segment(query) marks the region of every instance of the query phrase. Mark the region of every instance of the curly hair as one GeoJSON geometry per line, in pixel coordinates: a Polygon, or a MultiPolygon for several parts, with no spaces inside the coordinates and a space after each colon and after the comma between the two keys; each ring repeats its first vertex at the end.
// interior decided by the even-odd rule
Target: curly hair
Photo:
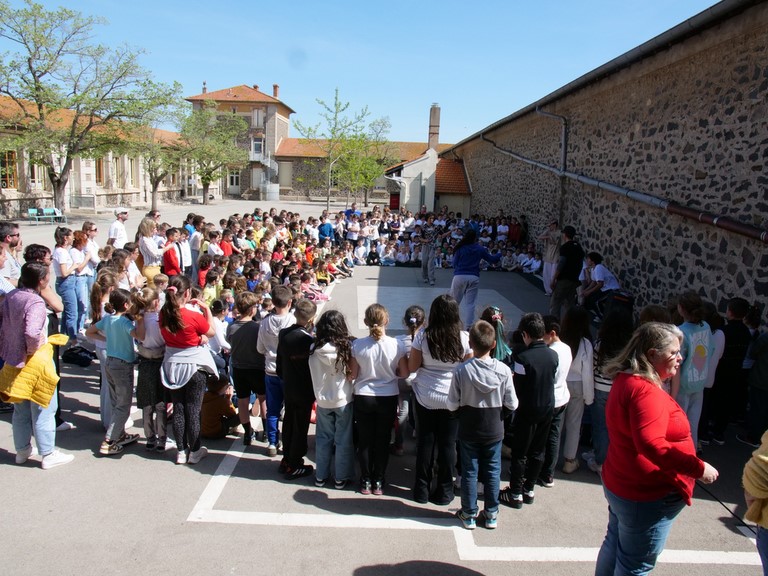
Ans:
{"type": "Polygon", "coordinates": [[[344,315],[339,310],[328,310],[321,315],[315,327],[315,344],[312,353],[326,344],[331,344],[337,349],[337,356],[335,364],[336,370],[340,373],[348,374],[350,362],[352,356],[351,351],[351,343],[354,339],[349,332],[344,315]]]}

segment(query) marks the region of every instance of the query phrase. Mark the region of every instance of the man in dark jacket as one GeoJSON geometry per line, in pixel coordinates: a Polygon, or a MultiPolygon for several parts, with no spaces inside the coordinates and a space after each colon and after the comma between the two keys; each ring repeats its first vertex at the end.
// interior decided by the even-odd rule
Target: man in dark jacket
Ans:
{"type": "Polygon", "coordinates": [[[521,508],[523,503],[532,504],[534,500],[534,487],[543,464],[547,439],[554,408],[554,386],[558,360],[557,353],[549,348],[544,340],[545,326],[542,316],[537,313],[529,313],[521,318],[518,328],[526,347],[514,355],[514,387],[519,403],[512,426],[511,445],[510,486],[500,491],[499,502],[514,508],[521,508]]]}
{"type": "Polygon", "coordinates": [[[277,375],[283,380],[285,411],[283,425],[283,458],[279,470],[285,474],[286,479],[291,480],[307,476],[313,472],[313,466],[304,464],[304,457],[307,452],[307,438],[312,408],[315,398],[308,361],[314,339],[310,332],[316,311],[316,305],[311,301],[303,299],[297,301],[294,313],[296,324],[281,330],[278,337],[276,367],[277,375]]]}

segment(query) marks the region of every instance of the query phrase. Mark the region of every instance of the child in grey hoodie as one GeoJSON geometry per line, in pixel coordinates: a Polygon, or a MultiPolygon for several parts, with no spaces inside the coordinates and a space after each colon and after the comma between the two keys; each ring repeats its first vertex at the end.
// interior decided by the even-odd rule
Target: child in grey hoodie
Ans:
{"type": "Polygon", "coordinates": [[[479,478],[484,484],[484,520],[486,529],[496,529],[499,504],[498,498],[501,467],[501,443],[504,433],[504,420],[507,413],[515,410],[518,405],[511,370],[503,363],[491,357],[490,353],[496,345],[495,328],[485,321],[477,320],[470,330],[468,338],[475,357],[461,364],[454,374],[448,397],[448,410],[458,411],[459,421],[458,435],[462,470],[461,485],[461,509],[456,513],[466,529],[475,529],[478,514],[477,497],[477,484],[479,478]]]}

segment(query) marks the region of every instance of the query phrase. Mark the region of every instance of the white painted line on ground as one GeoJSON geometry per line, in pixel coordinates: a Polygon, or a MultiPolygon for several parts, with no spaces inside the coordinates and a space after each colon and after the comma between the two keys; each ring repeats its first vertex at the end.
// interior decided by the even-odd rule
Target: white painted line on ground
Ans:
{"type": "MultiPolygon", "coordinates": [[[[460,559],[468,561],[506,561],[529,562],[595,562],[600,548],[552,547],[479,547],[475,544],[472,532],[459,528],[454,528],[454,535],[460,559]]],[[[685,550],[668,550],[663,552],[658,559],[658,563],[683,564],[756,565],[760,565],[759,554],[751,552],[740,552],[685,550]]]]}
{"type": "MultiPolygon", "coordinates": [[[[453,532],[459,559],[468,561],[566,562],[595,562],[600,548],[556,547],[480,547],[476,545],[472,532],[456,526],[456,520],[449,518],[414,517],[410,518],[392,518],[354,514],[347,515],[341,514],[273,513],[268,512],[215,510],[214,507],[241,457],[252,458],[252,454],[243,454],[240,438],[236,438],[206,486],[186,521],[229,524],[302,527],[310,528],[323,527],[353,529],[436,530],[453,532]]],[[[665,550],[659,558],[659,563],[680,564],[761,565],[759,555],[755,552],[738,552],[691,550],[665,550]]],[[[741,531],[747,536],[755,536],[747,529],[742,526],[741,531]]]]}
{"type": "Polygon", "coordinates": [[[208,513],[212,511],[215,504],[222,493],[230,477],[236,466],[238,460],[242,454],[242,450],[236,450],[236,444],[242,439],[236,438],[232,443],[228,451],[196,503],[187,520],[190,521],[200,521],[208,513]]]}
{"type": "Polygon", "coordinates": [[[202,522],[211,522],[227,524],[240,524],[274,526],[340,528],[355,529],[431,530],[452,530],[455,526],[455,520],[448,518],[392,518],[354,514],[347,515],[341,514],[270,513],[264,512],[209,510],[194,518],[190,515],[188,520],[202,522]]]}

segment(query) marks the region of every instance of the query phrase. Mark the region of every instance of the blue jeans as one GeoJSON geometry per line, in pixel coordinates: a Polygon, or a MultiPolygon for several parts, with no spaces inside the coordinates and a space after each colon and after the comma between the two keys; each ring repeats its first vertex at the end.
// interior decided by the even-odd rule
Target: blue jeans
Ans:
{"type": "Polygon", "coordinates": [[[354,476],[353,411],[353,403],[337,408],[322,408],[318,406],[316,410],[316,435],[315,446],[316,478],[325,480],[330,478],[331,462],[335,452],[334,478],[338,481],[345,480],[352,480],[354,476]]]}
{"type": "Polygon", "coordinates": [[[498,513],[501,464],[501,441],[489,444],[474,443],[460,440],[460,455],[462,468],[461,485],[461,506],[463,513],[474,517],[478,516],[477,495],[477,481],[482,481],[484,485],[484,511],[493,518],[498,513]]]}
{"type": "Polygon", "coordinates": [[[16,453],[30,446],[32,434],[35,436],[39,454],[43,456],[49,454],[55,450],[56,425],[55,420],[55,414],[58,406],[57,395],[54,391],[47,409],[31,401],[23,401],[19,403],[15,403],[12,418],[12,429],[16,453]]]}
{"type": "Polygon", "coordinates": [[[76,279],[75,275],[71,275],[65,278],[56,278],[55,287],[57,294],[61,297],[63,305],[63,310],[61,318],[62,333],[72,338],[77,334],[77,316],[78,304],[76,288],[76,279]]]}
{"type": "Polygon", "coordinates": [[[595,576],[604,576],[625,575],[640,576],[650,573],[655,566],[658,555],[662,552],[671,527],[675,519],[685,506],[683,498],[677,493],[671,493],[658,501],[638,502],[621,498],[604,487],[604,492],[609,505],[609,521],[606,535],[598,555],[595,576]]]}
{"type": "Polygon", "coordinates": [[[592,436],[595,459],[597,464],[602,465],[605,460],[609,443],[606,421],[605,411],[609,392],[595,390],[595,396],[593,404],[591,405],[592,427],[592,436]]]}
{"type": "Polygon", "coordinates": [[[89,288],[88,283],[89,276],[83,275],[74,277],[76,281],[75,286],[77,305],[76,327],[78,332],[85,328],[85,322],[88,311],[89,288]]]}
{"type": "Polygon", "coordinates": [[[757,526],[757,535],[756,544],[763,568],[763,575],[768,576],[768,530],[767,530],[761,526],[757,526]]]}
{"type": "Polygon", "coordinates": [[[279,438],[278,428],[279,418],[283,406],[284,396],[283,384],[281,378],[275,375],[266,374],[265,377],[266,393],[267,409],[267,432],[268,444],[277,446],[279,438]]]}

